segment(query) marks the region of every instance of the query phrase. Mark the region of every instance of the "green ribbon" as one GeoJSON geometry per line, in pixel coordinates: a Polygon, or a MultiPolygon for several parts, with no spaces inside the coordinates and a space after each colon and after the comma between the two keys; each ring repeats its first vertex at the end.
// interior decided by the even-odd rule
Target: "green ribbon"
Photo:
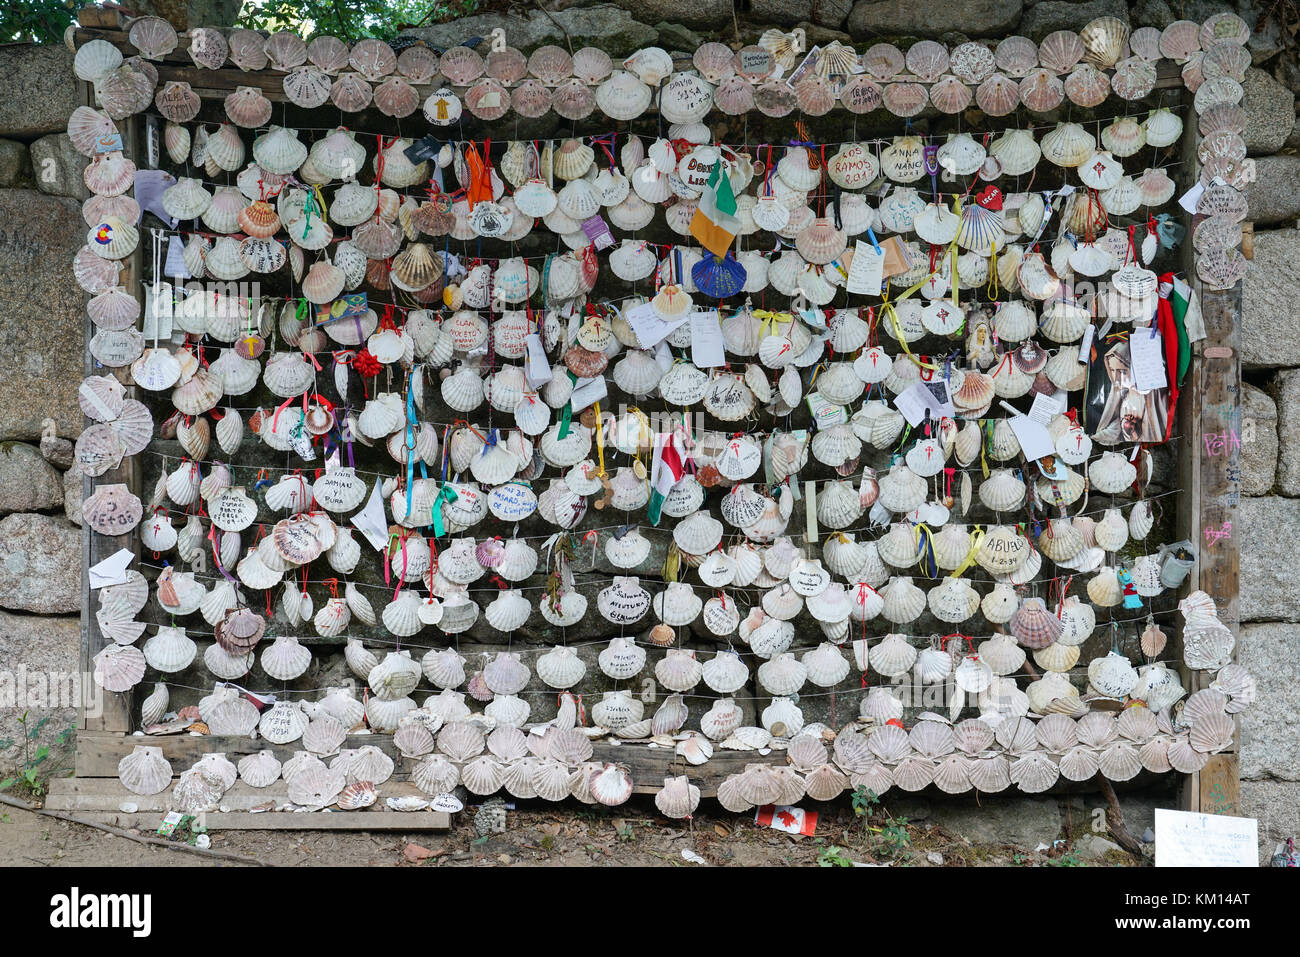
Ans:
{"type": "Polygon", "coordinates": [[[446,531],[441,513],[441,507],[444,502],[453,502],[458,499],[458,495],[450,483],[443,483],[433,505],[432,514],[432,521],[435,537],[440,537],[446,534],[446,531]]]}
{"type": "MultiPolygon", "coordinates": [[[[569,434],[572,416],[572,400],[570,399],[563,408],[559,425],[558,435],[558,439],[563,440],[569,434]]],[[[578,376],[570,370],[566,372],[572,384],[576,384],[578,376]]]]}

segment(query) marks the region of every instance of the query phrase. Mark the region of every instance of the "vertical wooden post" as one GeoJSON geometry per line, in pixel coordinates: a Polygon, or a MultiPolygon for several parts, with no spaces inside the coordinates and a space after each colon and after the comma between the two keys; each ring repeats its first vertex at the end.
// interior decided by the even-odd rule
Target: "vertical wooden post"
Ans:
{"type": "MultiPolygon", "coordinates": [[[[85,689],[79,726],[86,730],[129,732],[132,727],[134,694],[130,693],[113,693],[105,691],[93,682],[94,656],[113,641],[100,631],[95,614],[95,601],[90,592],[86,569],[123,548],[129,549],[138,556],[138,535],[134,531],[126,535],[113,537],[98,535],[83,522],[82,533],[83,577],[82,592],[81,672],[85,689]],[[88,710],[85,695],[99,695],[102,707],[88,710]]],[[[82,486],[83,499],[91,493],[96,485],[125,484],[136,494],[140,493],[139,470],[134,456],[129,456],[116,468],[95,479],[84,476],[82,486]]],[[[136,160],[142,149],[142,121],[136,116],[118,125],[122,131],[125,155],[136,160]]],[[[139,245],[125,263],[123,282],[126,289],[135,295],[140,295],[142,249],[139,245]]],[[[84,355],[84,375],[104,374],[105,370],[97,368],[88,346],[95,330],[87,315],[83,318],[87,346],[84,355]]],[[[134,398],[136,390],[131,381],[129,369],[110,370],[126,385],[128,397],[134,398]]],[[[82,83],[82,103],[94,107],[93,89],[90,84],[82,83]]]]}
{"type": "MultiPolygon", "coordinates": [[[[1178,534],[1192,541],[1197,553],[1197,563],[1189,581],[1189,590],[1202,589],[1215,600],[1221,620],[1239,640],[1239,530],[1236,519],[1241,487],[1241,382],[1240,329],[1242,306],[1242,283],[1225,290],[1205,290],[1196,276],[1191,229],[1184,243],[1183,268],[1199,299],[1207,337],[1193,346],[1193,361],[1181,397],[1179,416],[1185,438],[1180,453],[1179,477],[1188,507],[1178,510],[1178,534]]],[[[1239,802],[1239,724],[1233,750],[1212,756],[1201,771],[1188,776],[1181,791],[1181,806],[1186,810],[1235,815],[1239,802]]],[[[1199,173],[1193,130],[1186,131],[1182,158],[1193,175],[1183,187],[1190,187],[1199,173]]],[[[1181,668],[1184,684],[1190,694],[1209,685],[1209,675],[1181,668]]],[[[1202,218],[1193,216],[1192,227],[1202,218]]]]}

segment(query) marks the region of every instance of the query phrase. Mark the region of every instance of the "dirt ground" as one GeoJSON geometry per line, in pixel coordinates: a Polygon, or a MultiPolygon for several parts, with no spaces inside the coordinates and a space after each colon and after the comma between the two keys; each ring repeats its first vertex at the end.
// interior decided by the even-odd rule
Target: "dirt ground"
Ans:
{"type": "MultiPolygon", "coordinates": [[[[475,831],[471,810],[454,816],[451,829],[444,832],[305,832],[216,831],[211,834],[213,850],[242,855],[279,866],[603,866],[1081,866],[1087,864],[1134,865],[1132,858],[1084,862],[1066,845],[1044,853],[1010,846],[972,845],[938,827],[920,827],[891,820],[886,810],[863,821],[846,802],[822,807],[814,837],[781,833],[755,824],[752,815],[699,812],[691,821],[671,822],[659,816],[650,800],[637,798],[620,808],[546,807],[530,803],[508,812],[506,832],[479,838],[475,831]]],[[[83,826],[4,806],[0,811],[0,861],[19,866],[242,866],[194,854],[146,845],[83,826]]]]}

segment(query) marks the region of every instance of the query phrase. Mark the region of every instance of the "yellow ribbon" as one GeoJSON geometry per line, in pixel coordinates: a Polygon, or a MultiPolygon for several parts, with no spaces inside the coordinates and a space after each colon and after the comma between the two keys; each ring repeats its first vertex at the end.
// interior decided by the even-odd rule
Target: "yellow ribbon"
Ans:
{"type": "Polygon", "coordinates": [[[951,573],[950,577],[959,578],[975,564],[976,558],[985,538],[985,533],[982,526],[977,525],[971,536],[971,544],[967,554],[961,565],[951,573]]]}
{"type": "Polygon", "coordinates": [[[997,267],[997,248],[996,243],[992,244],[990,262],[990,277],[986,292],[991,302],[997,302],[999,295],[999,277],[997,267]]]}
{"type": "Polygon", "coordinates": [[[925,565],[925,557],[928,552],[933,559],[932,532],[925,523],[918,523],[913,528],[917,551],[916,566],[928,577],[932,577],[925,565]],[[928,547],[922,547],[923,540],[928,547]]]}
{"type": "Polygon", "coordinates": [[[599,403],[598,401],[593,404],[596,424],[596,441],[598,453],[598,461],[599,467],[598,476],[603,478],[607,475],[604,460],[604,449],[603,430],[599,403]]]}
{"type": "Polygon", "coordinates": [[[328,213],[323,194],[319,185],[314,185],[311,190],[315,196],[319,210],[321,219],[324,220],[328,218],[328,213]]]}
{"type": "MultiPolygon", "coordinates": [[[[885,300],[882,305],[882,312],[893,328],[895,336],[907,357],[918,367],[935,371],[939,371],[939,366],[925,361],[914,355],[911,351],[894,308],[894,304],[888,301],[888,294],[886,290],[885,300]]],[[[899,301],[905,299],[907,295],[916,290],[920,286],[915,286],[901,297],[899,301]]]]}
{"type": "MultiPolygon", "coordinates": [[[[949,250],[950,262],[950,278],[953,304],[955,308],[959,308],[959,278],[957,266],[958,253],[956,238],[950,244],[949,250]]],[[[961,202],[959,196],[955,196],[953,202],[953,210],[960,222],[961,212],[961,202]]]]}
{"type": "Polygon", "coordinates": [[[760,338],[769,335],[778,335],[780,324],[793,322],[793,314],[786,312],[778,312],[760,309],[752,312],[753,316],[760,320],[760,338]]]}

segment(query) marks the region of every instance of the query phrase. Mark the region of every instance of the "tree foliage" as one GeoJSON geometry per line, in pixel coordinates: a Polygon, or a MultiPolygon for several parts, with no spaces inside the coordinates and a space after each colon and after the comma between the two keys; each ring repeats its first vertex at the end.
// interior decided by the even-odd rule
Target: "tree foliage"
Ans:
{"type": "MultiPolygon", "coordinates": [[[[351,39],[370,37],[390,39],[404,26],[443,22],[475,13],[486,0],[245,0],[238,25],[268,31],[289,29],[308,37],[325,34],[351,39]]],[[[76,19],[76,12],[87,0],[3,0],[0,4],[0,42],[26,42],[49,43],[62,42],[63,31],[76,19]]]]}
{"type": "Polygon", "coordinates": [[[446,21],[473,13],[480,7],[482,0],[304,0],[253,0],[245,4],[240,19],[241,26],[270,31],[288,29],[308,37],[321,34],[350,39],[365,37],[392,39],[402,27],[446,21]]]}
{"type": "Polygon", "coordinates": [[[67,26],[75,20],[76,10],[83,4],[74,0],[5,0],[0,5],[0,42],[32,42],[45,43],[62,42],[63,33],[67,26]]]}

